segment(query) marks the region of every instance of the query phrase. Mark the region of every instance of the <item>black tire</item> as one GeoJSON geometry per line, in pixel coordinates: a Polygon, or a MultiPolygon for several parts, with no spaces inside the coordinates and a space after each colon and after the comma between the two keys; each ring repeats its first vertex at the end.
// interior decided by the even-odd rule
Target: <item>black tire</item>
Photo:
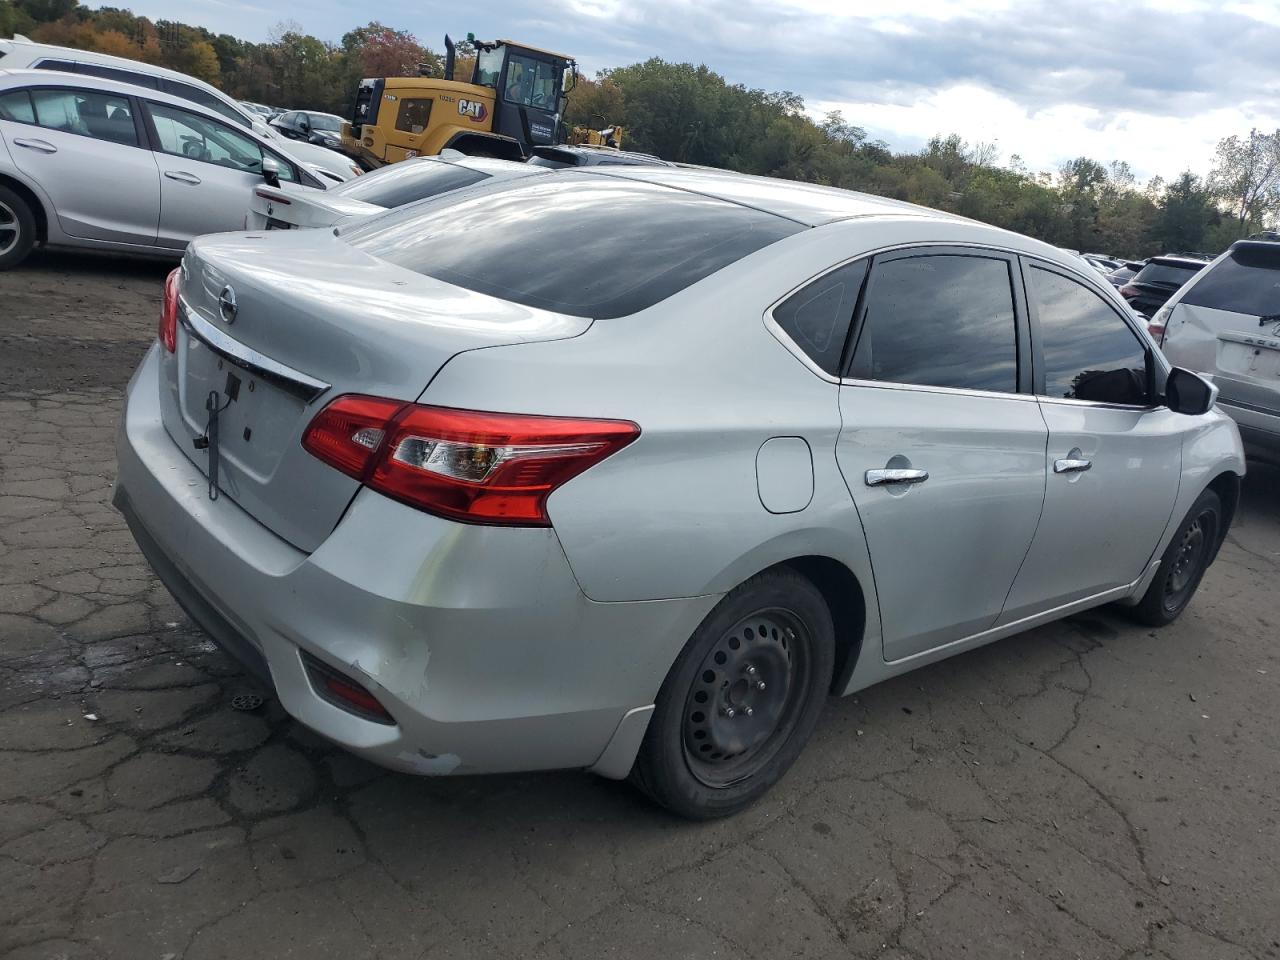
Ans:
{"type": "Polygon", "coordinates": [[[668,810],[690,819],[709,819],[738,813],[766,792],[792,765],[813,731],[830,686],[834,661],[834,629],[830,611],[820,592],[808,579],[787,568],[776,568],[753,577],[726,595],[694,632],[665,679],[631,777],[633,783],[668,810]]]}
{"type": "Polygon", "coordinates": [[[0,270],[14,268],[24,260],[36,243],[37,226],[35,215],[24,198],[7,187],[0,185],[0,270]]]}
{"type": "Polygon", "coordinates": [[[1204,490],[1195,501],[1166,549],[1156,575],[1142,599],[1130,612],[1138,621],[1151,626],[1164,626],[1174,621],[1188,605],[1215,554],[1222,529],[1222,507],[1219,497],[1211,490],[1204,490]]]}

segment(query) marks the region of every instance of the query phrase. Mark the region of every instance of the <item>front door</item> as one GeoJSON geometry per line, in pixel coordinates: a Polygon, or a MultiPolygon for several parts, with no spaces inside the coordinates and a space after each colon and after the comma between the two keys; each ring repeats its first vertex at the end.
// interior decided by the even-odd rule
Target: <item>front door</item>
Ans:
{"type": "Polygon", "coordinates": [[[159,243],[179,250],[198,234],[243,230],[253,190],[262,183],[262,160],[265,155],[278,160],[281,180],[297,181],[293,164],[268,150],[246,131],[178,107],[150,102],[146,103],[160,171],[160,208],[159,243]]]}
{"type": "Polygon", "coordinates": [[[1046,460],[1047,482],[1044,511],[1035,540],[1010,595],[1002,621],[1009,622],[1132,583],[1143,574],[1170,519],[1181,478],[1182,433],[1187,419],[1155,403],[1148,347],[1116,309],[1085,284],[1047,265],[1028,264],[1026,274],[1037,360],[1037,394],[1049,432],[1046,460]]]}
{"type": "Polygon", "coordinates": [[[876,257],[871,268],[850,364],[840,390],[841,427],[837,459],[862,521],[879,598],[885,660],[895,661],[978,633],[994,625],[1035,532],[1044,496],[1046,427],[1030,387],[1026,328],[1016,260],[998,253],[928,249],[876,257]]]}
{"type": "Polygon", "coordinates": [[[40,186],[51,202],[60,227],[69,237],[146,245],[155,244],[160,207],[159,176],[154,156],[142,141],[134,116],[134,101],[128,96],[62,87],[47,87],[6,92],[0,99],[0,131],[18,168],[40,186]]]}

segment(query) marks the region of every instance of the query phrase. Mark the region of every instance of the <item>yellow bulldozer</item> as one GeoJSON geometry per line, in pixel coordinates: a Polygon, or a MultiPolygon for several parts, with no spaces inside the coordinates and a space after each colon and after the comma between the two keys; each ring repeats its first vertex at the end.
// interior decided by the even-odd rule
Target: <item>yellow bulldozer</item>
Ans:
{"type": "MultiPolygon", "coordinates": [[[[525,160],[536,148],[565,142],[560,129],[567,98],[579,75],[576,61],[571,57],[507,40],[477,41],[470,33],[467,38],[476,53],[469,81],[455,79],[455,43],[445,36],[446,59],[443,78],[429,76],[361,79],[351,120],[342,124],[342,150],[367,169],[415,157],[435,155],[449,148],[467,154],[515,160],[525,160]]],[[[621,127],[597,131],[574,127],[568,141],[618,147],[621,141],[621,127]]]]}

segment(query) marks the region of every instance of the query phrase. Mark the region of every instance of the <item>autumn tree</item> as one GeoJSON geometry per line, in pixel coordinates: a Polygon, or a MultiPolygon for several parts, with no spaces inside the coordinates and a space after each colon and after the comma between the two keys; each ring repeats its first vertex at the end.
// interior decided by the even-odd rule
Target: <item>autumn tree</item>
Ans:
{"type": "Polygon", "coordinates": [[[1240,235],[1245,234],[1248,224],[1260,222],[1280,211],[1280,129],[1268,135],[1253,128],[1247,137],[1231,136],[1220,141],[1217,146],[1214,166],[1209,176],[1209,186],[1235,217],[1240,235]]]}

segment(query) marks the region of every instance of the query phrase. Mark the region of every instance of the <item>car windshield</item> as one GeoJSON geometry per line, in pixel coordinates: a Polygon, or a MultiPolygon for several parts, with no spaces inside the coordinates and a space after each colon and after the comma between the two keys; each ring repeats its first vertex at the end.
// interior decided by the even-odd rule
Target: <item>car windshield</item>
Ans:
{"type": "Polygon", "coordinates": [[[404,161],[352,180],[330,192],[386,208],[393,208],[477,183],[488,178],[488,174],[435,159],[423,159],[404,161]]]}
{"type": "Polygon", "coordinates": [[[342,120],[338,117],[324,114],[309,114],[312,130],[339,132],[341,129],[342,120]]]}
{"type": "Polygon", "coordinates": [[[345,238],[362,251],[432,278],[509,301],[577,316],[611,318],[637,313],[767,245],[805,229],[800,223],[725,201],[662,186],[593,175],[565,173],[546,177],[532,177],[426,212],[409,208],[354,228],[345,238]]]}
{"type": "Polygon", "coordinates": [[[1133,278],[1133,283],[1147,283],[1155,285],[1176,288],[1181,286],[1201,269],[1204,265],[1178,264],[1154,261],[1147,264],[1133,278]]]}
{"type": "Polygon", "coordinates": [[[1250,244],[1232,249],[1229,255],[1214,266],[1190,288],[1182,299],[1182,303],[1260,317],[1280,314],[1280,244],[1250,244]]]}

